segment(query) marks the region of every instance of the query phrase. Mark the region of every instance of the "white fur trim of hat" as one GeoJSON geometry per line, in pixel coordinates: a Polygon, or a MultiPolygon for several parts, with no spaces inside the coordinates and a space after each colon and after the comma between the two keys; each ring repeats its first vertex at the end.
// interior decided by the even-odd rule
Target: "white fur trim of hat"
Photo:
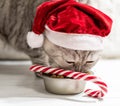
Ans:
{"type": "Polygon", "coordinates": [[[38,48],[42,46],[43,44],[44,39],[44,35],[42,34],[39,35],[34,33],[35,32],[28,32],[27,37],[27,44],[32,48],[38,48]]]}

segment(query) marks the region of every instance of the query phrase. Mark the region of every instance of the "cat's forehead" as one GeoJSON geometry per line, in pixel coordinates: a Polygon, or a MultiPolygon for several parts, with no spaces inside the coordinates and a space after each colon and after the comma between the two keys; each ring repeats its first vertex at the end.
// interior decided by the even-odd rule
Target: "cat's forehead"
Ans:
{"type": "Polygon", "coordinates": [[[64,58],[66,59],[80,61],[78,62],[82,61],[80,62],[85,61],[94,61],[98,59],[100,55],[99,51],[85,51],[71,50],[67,50],[67,49],[64,51],[63,49],[63,55],[65,53],[64,58]]]}
{"type": "Polygon", "coordinates": [[[97,60],[100,56],[100,52],[98,51],[93,51],[91,52],[90,52],[86,59],[88,61],[93,61],[97,60]]]}

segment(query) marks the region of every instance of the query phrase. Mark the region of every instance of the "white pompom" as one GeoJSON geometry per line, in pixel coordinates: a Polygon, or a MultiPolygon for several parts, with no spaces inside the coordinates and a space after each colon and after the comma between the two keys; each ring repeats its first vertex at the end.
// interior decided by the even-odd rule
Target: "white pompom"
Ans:
{"type": "Polygon", "coordinates": [[[44,39],[44,35],[42,34],[39,35],[34,33],[35,32],[28,32],[27,37],[27,41],[28,45],[32,48],[38,48],[42,46],[43,44],[44,39]]]}

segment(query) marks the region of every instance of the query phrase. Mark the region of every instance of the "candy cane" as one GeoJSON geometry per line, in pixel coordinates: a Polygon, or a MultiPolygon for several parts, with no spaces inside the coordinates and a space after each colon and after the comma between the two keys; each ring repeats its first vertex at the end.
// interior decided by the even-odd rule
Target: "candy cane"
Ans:
{"type": "Polygon", "coordinates": [[[86,95],[91,96],[89,97],[99,98],[103,97],[107,92],[107,87],[106,83],[105,83],[99,78],[93,75],[89,75],[85,73],[77,72],[75,72],[71,70],[65,70],[57,68],[46,67],[44,66],[38,65],[34,65],[30,67],[30,71],[36,72],[40,72],[48,74],[63,75],[65,77],[67,77],[78,80],[78,79],[80,80],[89,81],[93,83],[98,85],[101,90],[96,90],[88,89],[84,91],[86,95]]]}

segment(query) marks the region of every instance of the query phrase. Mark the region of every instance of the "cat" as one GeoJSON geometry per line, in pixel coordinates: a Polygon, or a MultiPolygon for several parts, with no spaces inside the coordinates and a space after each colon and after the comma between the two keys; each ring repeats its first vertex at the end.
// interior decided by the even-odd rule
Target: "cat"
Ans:
{"type": "Polygon", "coordinates": [[[15,49],[23,52],[29,56],[33,64],[40,64],[46,66],[57,67],[65,69],[70,69],[81,72],[88,72],[97,62],[101,56],[101,51],[91,51],[73,50],[61,47],[56,45],[51,42],[46,38],[45,39],[43,46],[39,48],[35,48],[33,49],[29,47],[26,41],[26,36],[29,30],[30,32],[31,30],[31,28],[35,14],[36,7],[42,3],[46,1],[47,0],[0,0],[0,39],[4,42],[11,46],[15,49]]]}

